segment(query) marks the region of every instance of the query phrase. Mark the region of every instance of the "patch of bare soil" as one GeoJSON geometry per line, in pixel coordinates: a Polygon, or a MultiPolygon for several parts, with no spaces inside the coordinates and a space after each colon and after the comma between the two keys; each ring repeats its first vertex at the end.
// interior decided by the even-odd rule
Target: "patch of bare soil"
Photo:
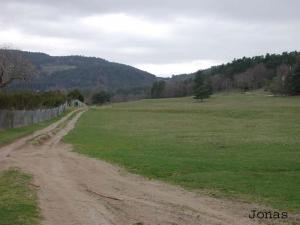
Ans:
{"type": "Polygon", "coordinates": [[[263,224],[249,219],[248,215],[253,208],[257,208],[256,205],[217,199],[200,195],[162,182],[148,180],[140,176],[129,174],[124,170],[100,160],[89,158],[70,151],[72,147],[61,142],[62,137],[70,131],[83,112],[82,111],[73,116],[69,115],[51,126],[32,135],[21,139],[0,149],[0,169],[12,167],[17,167],[34,175],[33,187],[38,189],[39,203],[43,217],[42,225],[131,225],[135,224],[152,225],[195,225],[199,224],[206,225],[238,225],[263,224]]]}

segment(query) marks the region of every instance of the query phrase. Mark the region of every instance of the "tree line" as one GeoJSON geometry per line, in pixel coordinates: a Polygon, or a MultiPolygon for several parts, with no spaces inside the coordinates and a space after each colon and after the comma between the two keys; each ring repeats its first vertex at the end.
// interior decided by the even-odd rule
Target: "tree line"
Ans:
{"type": "Polygon", "coordinates": [[[207,97],[214,92],[232,90],[239,90],[243,92],[263,88],[271,92],[276,95],[300,95],[300,53],[295,51],[289,53],[285,52],[281,54],[267,54],[264,56],[248,57],[244,57],[240,59],[235,59],[229,63],[215,66],[205,70],[201,70],[193,74],[177,76],[175,76],[170,79],[164,79],[156,81],[152,86],[150,94],[151,98],[177,97],[181,97],[194,95],[196,99],[202,99],[207,97]]]}
{"type": "Polygon", "coordinates": [[[50,108],[57,107],[63,104],[67,101],[67,96],[60,92],[46,92],[42,93],[24,92],[10,93],[6,93],[0,92],[0,109],[19,110],[30,110],[37,109],[50,108]]]}
{"type": "MultiPolygon", "coordinates": [[[[193,74],[177,76],[167,79],[160,78],[153,83],[152,87],[141,86],[119,89],[112,92],[108,91],[104,88],[99,88],[92,90],[73,90],[65,96],[67,100],[76,99],[93,104],[104,104],[111,101],[124,101],[145,98],[165,98],[191,96],[193,95],[196,99],[202,100],[210,96],[213,92],[237,89],[243,92],[256,89],[263,88],[270,91],[276,95],[300,95],[300,53],[295,51],[289,53],[285,52],[281,54],[266,54],[265,56],[245,57],[239,59],[235,59],[229,63],[215,66],[205,70],[201,70],[193,74]]],[[[3,88],[15,80],[27,80],[36,75],[38,70],[24,56],[23,52],[5,49],[0,49],[0,88],[3,88]]],[[[53,103],[39,103],[39,98],[37,93],[33,94],[31,103],[26,104],[22,103],[22,98],[18,101],[12,96],[6,96],[2,93],[2,107],[34,107],[40,104],[41,107],[49,106],[53,103]],[[11,98],[11,106],[6,102],[5,98],[7,99],[11,98]]],[[[65,59],[82,63],[81,58],[76,56],[72,57],[68,57],[65,59]]],[[[105,63],[98,59],[88,58],[88,62],[95,60],[95,63],[105,63]]],[[[30,94],[24,92],[15,96],[20,95],[29,96],[30,94]]],[[[57,97],[49,96],[54,102],[57,97]]],[[[35,59],[40,60],[44,58],[40,56],[35,59]]],[[[84,73],[85,78],[90,74],[84,73]]],[[[72,72],[70,69],[66,72],[72,72]]]]}

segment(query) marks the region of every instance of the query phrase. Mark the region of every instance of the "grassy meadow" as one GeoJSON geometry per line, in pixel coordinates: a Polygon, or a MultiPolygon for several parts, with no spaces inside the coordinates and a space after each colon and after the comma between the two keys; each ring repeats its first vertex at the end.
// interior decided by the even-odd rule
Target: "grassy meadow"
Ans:
{"type": "Polygon", "coordinates": [[[135,173],[176,184],[192,189],[201,190],[213,195],[239,198],[252,201],[261,202],[276,208],[296,212],[300,212],[300,97],[272,97],[264,93],[254,92],[246,94],[232,93],[215,95],[203,103],[196,102],[191,98],[144,100],[133,102],[114,104],[110,107],[92,108],[82,116],[74,130],[64,139],[74,145],[77,152],[118,164],[135,173]]]}
{"type": "Polygon", "coordinates": [[[0,172],[0,225],[35,225],[39,224],[40,217],[37,203],[37,199],[36,192],[29,184],[32,177],[17,170],[9,170],[0,172]]]}

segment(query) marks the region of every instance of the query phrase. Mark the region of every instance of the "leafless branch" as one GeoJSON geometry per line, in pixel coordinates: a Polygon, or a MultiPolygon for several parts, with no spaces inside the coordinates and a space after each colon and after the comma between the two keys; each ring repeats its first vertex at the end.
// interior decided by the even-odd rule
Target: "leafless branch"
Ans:
{"type": "Polygon", "coordinates": [[[5,49],[0,49],[0,88],[2,88],[6,86],[15,80],[27,80],[33,75],[37,72],[35,68],[29,60],[25,59],[20,51],[5,49]]]}

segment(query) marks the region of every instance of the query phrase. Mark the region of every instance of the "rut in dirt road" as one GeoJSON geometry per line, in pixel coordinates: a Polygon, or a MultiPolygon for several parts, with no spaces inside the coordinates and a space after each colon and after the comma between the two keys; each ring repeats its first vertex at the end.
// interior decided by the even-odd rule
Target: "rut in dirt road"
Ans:
{"type": "Polygon", "coordinates": [[[34,178],[33,183],[38,189],[39,204],[41,209],[43,225],[131,225],[139,223],[146,225],[163,225],[167,224],[190,225],[202,224],[207,225],[248,225],[257,223],[248,219],[248,213],[256,206],[249,204],[225,201],[203,196],[160,182],[150,181],[139,176],[130,174],[124,170],[100,160],[93,159],[71,152],[72,147],[61,142],[62,137],[72,129],[83,112],[79,111],[75,116],[69,116],[30,137],[24,138],[5,147],[0,157],[1,169],[12,167],[17,167],[32,174],[34,178]],[[9,157],[4,156],[9,153],[9,157]]]}

